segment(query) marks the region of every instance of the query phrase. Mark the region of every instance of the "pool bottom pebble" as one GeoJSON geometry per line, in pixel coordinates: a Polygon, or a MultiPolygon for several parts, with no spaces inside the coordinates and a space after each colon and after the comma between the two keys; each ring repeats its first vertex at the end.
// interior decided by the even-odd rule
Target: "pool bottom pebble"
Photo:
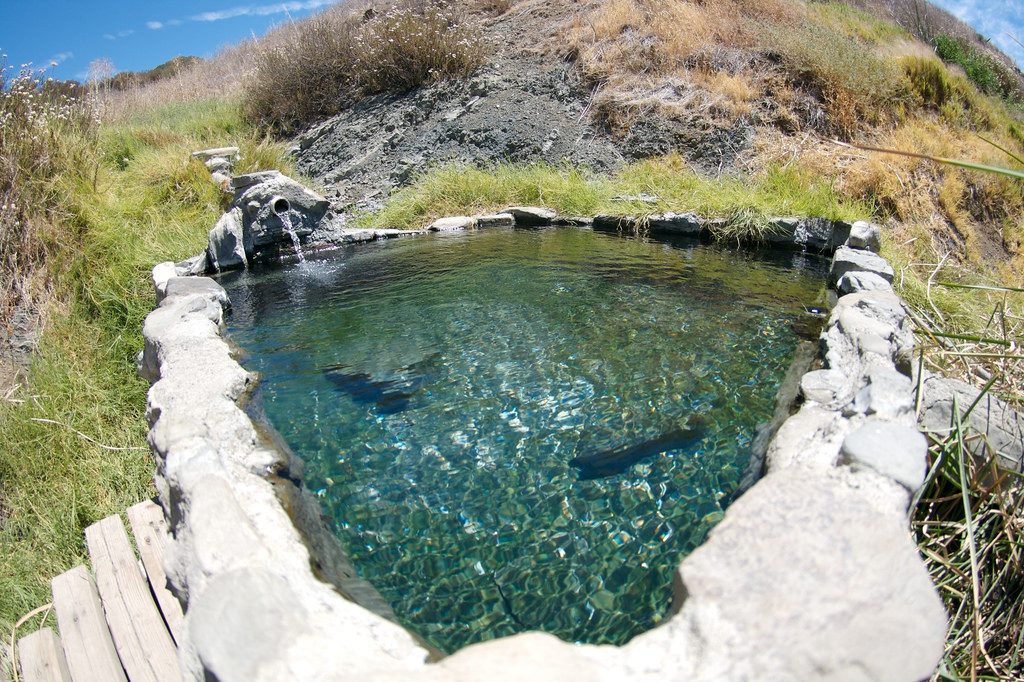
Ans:
{"type": "Polygon", "coordinates": [[[651,241],[574,229],[548,229],[441,234],[349,247],[295,265],[222,277],[234,307],[227,321],[231,337],[247,351],[246,368],[260,373],[259,407],[303,463],[305,485],[319,497],[325,519],[362,575],[389,601],[403,624],[448,653],[477,641],[538,629],[571,641],[620,644],[663,621],[670,605],[673,571],[719,520],[748,463],[755,427],[771,415],[776,391],[798,340],[792,326],[823,291],[823,262],[797,254],[725,251],[691,242],[651,241]]]}

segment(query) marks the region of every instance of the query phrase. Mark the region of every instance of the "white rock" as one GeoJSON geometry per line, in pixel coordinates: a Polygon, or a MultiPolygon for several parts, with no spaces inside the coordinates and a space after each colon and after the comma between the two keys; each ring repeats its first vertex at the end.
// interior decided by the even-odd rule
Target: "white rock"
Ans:
{"type": "Polygon", "coordinates": [[[428,230],[432,232],[442,232],[466,230],[474,229],[478,224],[475,218],[464,216],[456,216],[454,217],[446,217],[436,220],[428,226],[428,230]]]}
{"type": "Polygon", "coordinates": [[[152,271],[152,281],[157,304],[158,304],[164,299],[167,281],[173,277],[177,277],[177,271],[173,262],[163,262],[155,266],[152,271]]]}

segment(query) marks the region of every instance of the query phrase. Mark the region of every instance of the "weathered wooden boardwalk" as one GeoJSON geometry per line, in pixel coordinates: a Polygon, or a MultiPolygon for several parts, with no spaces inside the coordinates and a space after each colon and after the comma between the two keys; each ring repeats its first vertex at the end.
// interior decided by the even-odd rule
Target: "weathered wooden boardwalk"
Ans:
{"type": "Polygon", "coordinates": [[[59,635],[47,627],[21,638],[17,643],[16,654],[22,680],[26,682],[84,682],[88,681],[177,682],[181,679],[175,643],[183,625],[183,614],[179,603],[167,588],[162,562],[168,535],[162,511],[154,502],[146,501],[128,509],[128,518],[138,551],[137,557],[120,516],[109,516],[86,529],[85,536],[93,568],[92,574],[85,566],[79,566],[53,579],[51,585],[59,635]]]}

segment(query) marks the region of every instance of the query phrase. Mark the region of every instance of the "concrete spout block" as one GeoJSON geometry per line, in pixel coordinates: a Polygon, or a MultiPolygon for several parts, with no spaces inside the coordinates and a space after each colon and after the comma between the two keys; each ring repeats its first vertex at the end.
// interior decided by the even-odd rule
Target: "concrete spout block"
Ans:
{"type": "Polygon", "coordinates": [[[845,437],[841,450],[844,460],[850,465],[868,467],[896,481],[912,492],[917,490],[923,483],[927,472],[927,439],[913,427],[876,419],[871,419],[845,437]]]}

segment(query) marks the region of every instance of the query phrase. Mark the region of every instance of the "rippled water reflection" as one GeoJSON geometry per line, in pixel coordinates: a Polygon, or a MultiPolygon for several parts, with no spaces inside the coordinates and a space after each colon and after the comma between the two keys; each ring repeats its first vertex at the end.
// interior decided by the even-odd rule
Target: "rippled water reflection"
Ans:
{"type": "Polygon", "coordinates": [[[686,243],[663,243],[570,229],[536,231],[500,230],[412,238],[348,248],[297,266],[223,278],[235,307],[227,322],[234,340],[248,351],[247,367],[261,374],[260,406],[291,448],[306,462],[305,480],[359,571],[381,591],[404,622],[442,650],[530,629],[542,629],[574,642],[621,643],[656,624],[666,615],[673,569],[718,520],[746,465],[755,426],[770,414],[775,391],[797,341],[790,324],[822,291],[820,264],[798,255],[755,256],[686,243]],[[584,481],[569,460],[648,441],[655,445],[628,451],[643,458],[618,474],[584,481]],[[655,451],[699,423],[701,437],[666,452],[655,451]]]}

